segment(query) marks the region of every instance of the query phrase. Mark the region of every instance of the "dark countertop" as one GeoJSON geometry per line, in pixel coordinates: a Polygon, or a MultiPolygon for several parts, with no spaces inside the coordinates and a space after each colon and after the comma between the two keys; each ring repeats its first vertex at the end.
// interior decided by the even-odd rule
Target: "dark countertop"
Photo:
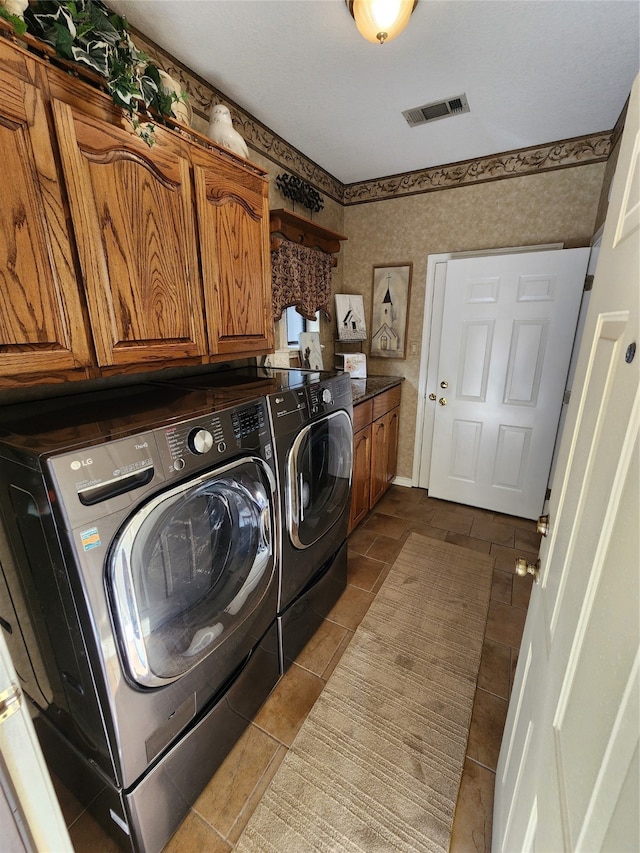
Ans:
{"type": "Polygon", "coordinates": [[[369,376],[365,379],[351,379],[353,402],[354,405],[361,403],[403,382],[406,377],[400,376],[369,376]]]}

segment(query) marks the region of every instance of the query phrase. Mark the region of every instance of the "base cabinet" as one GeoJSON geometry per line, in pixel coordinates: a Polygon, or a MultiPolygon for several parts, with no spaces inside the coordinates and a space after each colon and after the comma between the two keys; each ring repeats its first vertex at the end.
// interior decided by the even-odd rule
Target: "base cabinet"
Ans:
{"type": "Polygon", "coordinates": [[[371,470],[371,441],[372,427],[371,423],[354,434],[353,468],[350,522],[349,530],[353,529],[369,512],[371,470]]]}
{"type": "Polygon", "coordinates": [[[354,455],[350,522],[349,531],[357,526],[384,494],[396,475],[401,387],[396,386],[375,397],[354,406],[354,455]]]}

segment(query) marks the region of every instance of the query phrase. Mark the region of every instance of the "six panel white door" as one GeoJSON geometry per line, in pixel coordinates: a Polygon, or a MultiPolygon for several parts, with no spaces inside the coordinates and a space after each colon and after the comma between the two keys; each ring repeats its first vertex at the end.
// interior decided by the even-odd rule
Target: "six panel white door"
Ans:
{"type": "Polygon", "coordinates": [[[640,551],[640,438],[640,296],[638,287],[640,258],[640,92],[637,80],[632,95],[577,365],[575,382],[559,452],[549,505],[550,535],[541,542],[539,584],[533,588],[497,770],[492,847],[494,851],[636,851],[640,849],[639,798],[640,682],[640,578],[637,565],[640,551]]]}
{"type": "Polygon", "coordinates": [[[573,249],[452,260],[448,262],[439,364],[439,382],[429,482],[430,496],[533,519],[541,513],[546,491],[590,249],[573,249]]]}

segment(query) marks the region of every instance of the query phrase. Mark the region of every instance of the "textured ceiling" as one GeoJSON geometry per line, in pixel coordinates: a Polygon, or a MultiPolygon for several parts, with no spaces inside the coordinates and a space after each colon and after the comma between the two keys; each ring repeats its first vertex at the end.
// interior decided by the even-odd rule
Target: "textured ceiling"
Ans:
{"type": "Polygon", "coordinates": [[[640,4],[635,0],[419,0],[407,29],[393,41],[379,47],[361,38],[343,0],[114,0],[108,5],[128,18],[130,23],[343,183],[348,183],[416,170],[612,129],[623,107],[640,65],[640,4]],[[404,109],[466,93],[471,112],[410,129],[401,113],[404,109]]]}

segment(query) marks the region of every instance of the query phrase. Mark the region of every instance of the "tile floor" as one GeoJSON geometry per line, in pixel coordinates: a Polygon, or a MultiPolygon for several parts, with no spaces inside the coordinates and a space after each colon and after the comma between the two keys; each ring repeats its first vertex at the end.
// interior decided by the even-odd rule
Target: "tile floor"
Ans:
{"type": "MultiPolygon", "coordinates": [[[[278,685],[194,805],[164,853],[223,853],[232,849],[306,717],[375,596],[408,535],[414,532],[497,557],[490,605],[464,769],[451,842],[451,853],[471,853],[490,850],[494,781],[499,749],[531,588],[530,580],[516,577],[512,570],[517,555],[535,559],[540,545],[534,522],[432,499],[422,490],[393,486],[349,538],[349,575],[347,588],[322,625],[278,685]]],[[[76,853],[115,853],[116,847],[72,796],[58,785],[62,809],[76,853]]]]}

